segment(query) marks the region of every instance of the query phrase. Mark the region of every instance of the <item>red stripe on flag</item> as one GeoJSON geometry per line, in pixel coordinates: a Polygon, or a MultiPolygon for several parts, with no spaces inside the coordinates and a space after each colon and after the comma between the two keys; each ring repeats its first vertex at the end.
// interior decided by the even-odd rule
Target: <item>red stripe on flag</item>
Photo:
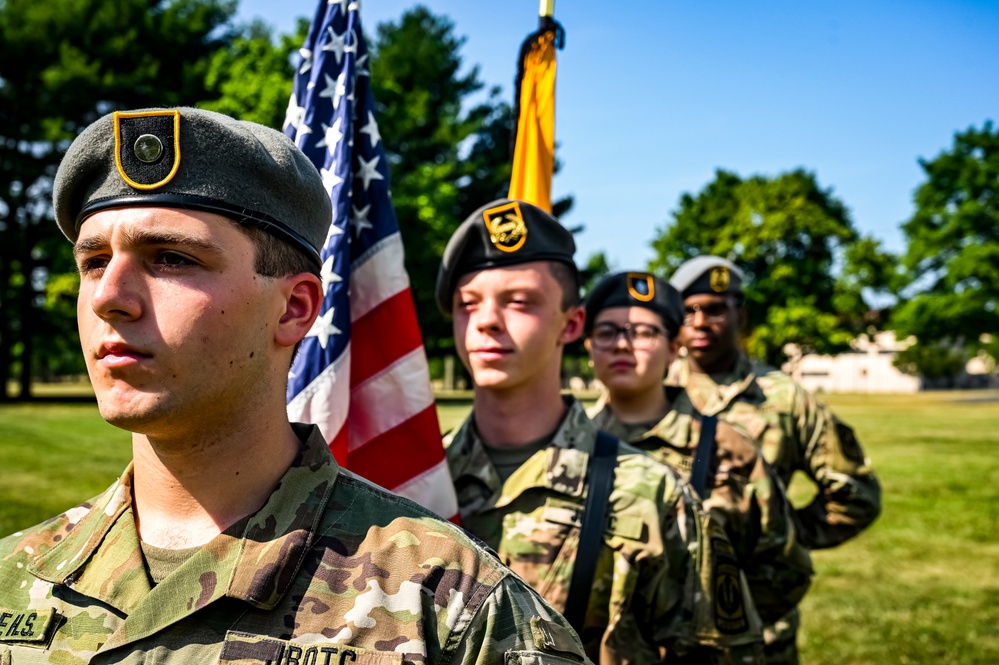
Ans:
{"type": "Polygon", "coordinates": [[[397,360],[422,345],[422,341],[412,297],[409,289],[405,289],[381,303],[359,319],[352,322],[352,337],[353,351],[351,359],[351,386],[356,386],[378,373],[397,360]],[[362,347],[364,352],[358,352],[362,347]]]}
{"type": "Polygon", "coordinates": [[[393,489],[438,463],[444,457],[443,444],[431,445],[426,439],[427,433],[435,431],[438,426],[436,406],[432,405],[423,411],[396,427],[373,439],[362,447],[350,453],[347,468],[363,477],[375,479],[385,488],[393,489]]]}
{"type": "Polygon", "coordinates": [[[349,429],[345,423],[339,430],[333,440],[329,442],[329,446],[336,460],[341,466],[346,467],[346,463],[348,456],[348,433],[349,429]]]}

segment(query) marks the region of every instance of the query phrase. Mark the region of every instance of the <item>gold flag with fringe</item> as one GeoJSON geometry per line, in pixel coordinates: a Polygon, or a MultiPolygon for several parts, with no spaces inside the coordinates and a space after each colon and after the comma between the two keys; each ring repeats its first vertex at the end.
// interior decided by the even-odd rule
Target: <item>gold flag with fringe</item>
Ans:
{"type": "Polygon", "coordinates": [[[564,35],[560,24],[545,16],[540,29],[528,37],[522,46],[519,66],[517,98],[518,117],[509,198],[523,200],[551,212],[552,208],[551,192],[554,167],[556,50],[562,46],[564,35]]]}

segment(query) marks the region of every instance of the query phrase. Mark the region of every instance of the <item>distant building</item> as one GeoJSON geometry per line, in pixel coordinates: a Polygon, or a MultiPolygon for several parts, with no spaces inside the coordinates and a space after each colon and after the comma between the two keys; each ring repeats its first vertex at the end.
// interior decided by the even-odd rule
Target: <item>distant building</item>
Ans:
{"type": "Polygon", "coordinates": [[[795,358],[794,349],[789,355],[794,359],[782,368],[810,392],[843,393],[914,393],[920,391],[921,378],[904,374],[892,364],[898,352],[905,349],[914,342],[913,337],[898,341],[893,331],[876,333],[872,338],[864,334],[852,342],[853,350],[836,356],[810,354],[795,358]]]}

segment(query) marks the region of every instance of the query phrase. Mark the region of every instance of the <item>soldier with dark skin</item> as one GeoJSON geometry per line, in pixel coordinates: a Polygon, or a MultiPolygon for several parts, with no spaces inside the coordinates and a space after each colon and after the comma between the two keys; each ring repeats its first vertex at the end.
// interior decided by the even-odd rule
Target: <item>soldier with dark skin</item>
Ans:
{"type": "MultiPolygon", "coordinates": [[[[755,365],[741,349],[741,335],[746,323],[741,269],[721,257],[701,256],[687,262],[678,268],[669,281],[683,297],[684,316],[678,339],[687,354],[672,365],[666,384],[683,387],[698,411],[741,426],[755,438],[766,459],[784,483],[789,484],[795,471],[801,471],[816,484],[818,491],[811,503],[794,511],[794,521],[799,543],[810,550],[838,546],[866,529],[880,515],[880,485],[851,428],[782,371],[755,365]]],[[[798,663],[796,640],[799,618],[797,608],[766,629],[768,664],[798,663]]]]}
{"type": "Polygon", "coordinates": [[[675,289],[659,277],[645,272],[623,272],[604,277],[591,291],[586,302],[587,319],[585,343],[596,375],[605,391],[589,414],[597,427],[624,439],[675,470],[689,481],[696,458],[704,455],[703,487],[698,488],[706,509],[713,513],[724,526],[734,546],[758,611],[764,620],[774,622],[796,606],[809,586],[812,570],[809,554],[798,542],[783,483],[764,460],[753,438],[739,425],[722,421],[708,425],[682,389],[662,385],[667,371],[676,356],[677,335],[683,319],[683,305],[675,289]]]}
{"type": "Polygon", "coordinates": [[[463,525],[497,551],[501,559],[560,611],[575,610],[569,606],[577,563],[587,551],[596,556],[592,582],[583,582],[577,627],[591,659],[605,665],[667,663],[753,663],[762,660],[760,622],[722,526],[708,513],[674,471],[625,443],[618,441],[604,525],[591,549],[579,548],[589,494],[593,491],[591,464],[597,445],[597,432],[576,400],[560,394],[560,371],[563,348],[582,334],[585,314],[580,305],[572,235],[549,214],[523,201],[501,200],[485,205],[466,219],[449,241],[438,276],[436,296],[441,310],[453,316],[457,352],[474,380],[474,404],[471,416],[446,438],[448,463],[455,486],[463,525]]]}
{"type": "Polygon", "coordinates": [[[494,557],[453,525],[339,467],[318,427],[288,422],[285,406],[286,378],[295,348],[309,333],[323,303],[319,257],[333,212],[316,167],[281,132],[197,109],[184,108],[115,113],[96,121],[73,142],[54,180],[56,222],[73,244],[81,279],[77,316],[83,351],[101,414],[109,423],[132,432],[133,462],[105,493],[51,520],[0,540],[0,664],[184,664],[203,663],[288,665],[586,663],[581,643],[566,621],[494,557]]]}

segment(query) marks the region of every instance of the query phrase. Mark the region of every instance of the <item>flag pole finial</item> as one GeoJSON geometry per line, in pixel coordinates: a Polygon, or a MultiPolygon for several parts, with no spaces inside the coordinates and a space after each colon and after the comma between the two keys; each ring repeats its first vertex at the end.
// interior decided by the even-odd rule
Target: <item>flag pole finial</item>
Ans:
{"type": "Polygon", "coordinates": [[[554,0],[540,0],[539,13],[540,18],[552,17],[554,12],[554,0]]]}

